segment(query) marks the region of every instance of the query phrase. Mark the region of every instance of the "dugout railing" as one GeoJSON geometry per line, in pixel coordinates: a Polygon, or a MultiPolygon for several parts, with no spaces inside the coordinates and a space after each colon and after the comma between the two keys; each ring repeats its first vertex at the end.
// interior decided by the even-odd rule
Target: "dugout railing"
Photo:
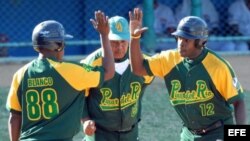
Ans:
{"type": "MultiPolygon", "coordinates": [[[[25,56],[21,57],[9,56],[7,57],[0,57],[0,63],[18,63],[27,62],[37,57],[38,56],[25,56]]],[[[89,47],[94,45],[96,46],[100,46],[100,41],[98,40],[75,40],[73,41],[68,41],[65,43],[69,46],[78,46],[89,47]]],[[[216,41],[230,41],[234,40],[241,41],[246,41],[250,40],[250,37],[246,36],[226,36],[228,37],[220,36],[212,36],[214,37],[209,37],[208,41],[209,40],[216,41]]],[[[0,48],[4,47],[11,48],[25,48],[27,47],[32,48],[32,43],[30,42],[11,42],[7,43],[0,43],[0,48]]],[[[87,54],[79,54],[77,55],[65,55],[65,59],[67,60],[78,61],[84,58],[87,54]]],[[[239,51],[234,51],[232,52],[218,52],[219,54],[226,55],[250,55],[250,51],[243,51],[245,52],[239,51]]],[[[158,37],[157,42],[175,42],[175,39],[171,38],[159,38],[158,37]]]]}

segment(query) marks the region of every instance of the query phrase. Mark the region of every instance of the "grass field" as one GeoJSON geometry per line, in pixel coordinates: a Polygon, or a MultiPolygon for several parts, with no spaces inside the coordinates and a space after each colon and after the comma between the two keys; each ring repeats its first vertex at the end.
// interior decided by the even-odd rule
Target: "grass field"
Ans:
{"type": "MultiPolygon", "coordinates": [[[[166,93],[166,89],[164,84],[162,80],[156,79],[155,80],[152,85],[147,88],[143,101],[142,120],[139,125],[140,131],[140,140],[143,141],[179,141],[179,135],[181,128],[181,121],[171,106],[168,100],[168,96],[166,93]]],[[[5,107],[8,89],[8,87],[2,87],[0,90],[0,111],[1,109],[0,116],[0,141],[9,141],[8,136],[7,122],[8,120],[8,113],[5,107]]],[[[248,118],[250,118],[250,92],[247,92],[246,96],[247,110],[248,114],[248,118]]],[[[79,141],[82,139],[83,135],[80,131],[75,137],[74,140],[79,141]]]]}

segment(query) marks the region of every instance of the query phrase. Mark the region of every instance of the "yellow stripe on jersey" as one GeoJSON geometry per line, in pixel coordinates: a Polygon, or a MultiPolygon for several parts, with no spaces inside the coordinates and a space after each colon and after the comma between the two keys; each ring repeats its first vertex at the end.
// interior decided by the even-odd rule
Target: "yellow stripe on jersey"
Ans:
{"type": "Polygon", "coordinates": [[[89,64],[94,67],[97,66],[101,66],[102,64],[102,58],[100,58],[96,59],[93,63],[92,61],[92,64],[89,64]]]}
{"type": "Polygon", "coordinates": [[[154,77],[150,76],[143,76],[145,80],[144,81],[145,84],[149,84],[153,81],[154,77]]]}
{"type": "Polygon", "coordinates": [[[56,62],[52,60],[48,59],[48,60],[50,63],[63,78],[74,88],[79,91],[83,90],[84,89],[92,87],[96,87],[98,86],[101,81],[102,83],[101,72],[99,71],[90,71],[80,66],[70,63],[63,62],[63,63],[56,62]]]}
{"type": "Polygon", "coordinates": [[[22,111],[21,104],[20,105],[17,93],[19,86],[27,69],[30,64],[29,62],[28,64],[27,64],[23,67],[21,68],[14,74],[13,79],[10,90],[8,95],[7,102],[7,108],[12,109],[16,111],[22,111]]]}
{"type": "Polygon", "coordinates": [[[223,97],[227,100],[233,97],[238,94],[238,89],[236,85],[234,85],[234,81],[230,71],[229,64],[227,64],[214,55],[210,53],[209,52],[207,56],[202,62],[204,66],[209,74],[216,88],[223,97]],[[227,79],[224,79],[225,78],[227,79]]]}
{"type": "Polygon", "coordinates": [[[89,58],[84,59],[80,61],[80,63],[84,63],[90,65],[94,67],[97,66],[101,66],[102,64],[102,58],[101,57],[99,58],[95,59],[97,60],[91,61],[88,60],[89,58]]]}
{"type": "Polygon", "coordinates": [[[162,77],[162,78],[171,71],[174,67],[180,63],[183,59],[176,50],[173,51],[169,50],[167,51],[163,51],[159,54],[157,54],[148,59],[149,66],[151,71],[155,76],[162,77]]]}
{"type": "Polygon", "coordinates": [[[85,97],[88,97],[90,93],[89,90],[90,92],[90,88],[87,88],[85,91],[85,97]]]}

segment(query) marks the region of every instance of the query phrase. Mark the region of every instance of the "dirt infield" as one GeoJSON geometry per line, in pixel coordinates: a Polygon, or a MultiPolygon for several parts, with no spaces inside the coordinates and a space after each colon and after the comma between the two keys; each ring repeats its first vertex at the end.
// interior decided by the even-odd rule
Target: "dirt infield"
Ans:
{"type": "MultiPolygon", "coordinates": [[[[231,64],[233,67],[239,80],[243,86],[245,90],[250,90],[250,72],[250,56],[248,55],[241,55],[243,56],[238,55],[236,56],[224,56],[231,64]]],[[[19,68],[25,64],[7,63],[9,64],[0,64],[0,87],[9,87],[10,85],[13,73],[19,68]]]]}

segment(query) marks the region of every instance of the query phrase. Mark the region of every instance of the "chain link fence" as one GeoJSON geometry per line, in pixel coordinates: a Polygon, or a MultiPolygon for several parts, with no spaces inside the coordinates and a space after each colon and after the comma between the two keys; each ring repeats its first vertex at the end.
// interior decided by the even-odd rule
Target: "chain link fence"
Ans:
{"type": "MultiPolygon", "coordinates": [[[[117,15],[123,16],[128,19],[128,11],[132,9],[143,2],[143,0],[1,0],[0,3],[1,8],[0,9],[1,16],[0,17],[0,55],[12,57],[21,56],[37,56],[31,45],[31,37],[33,28],[42,21],[51,19],[56,20],[62,23],[68,33],[74,35],[74,39],[65,43],[67,44],[66,51],[66,55],[78,55],[87,54],[99,47],[99,35],[93,28],[89,20],[89,19],[94,17],[94,11],[99,10],[99,9],[105,12],[109,17],[117,15]]],[[[218,13],[218,31],[212,36],[211,41],[228,42],[232,43],[239,42],[247,43],[249,39],[247,34],[238,33],[230,27],[228,23],[229,15],[228,11],[229,7],[233,2],[242,0],[210,0],[218,13]]],[[[182,1],[182,0],[159,0],[157,1],[168,6],[172,9],[174,13],[178,12],[178,8],[182,1]]],[[[157,38],[157,42],[166,42],[170,39],[170,42],[176,42],[171,38],[157,38]]],[[[209,20],[207,14],[200,14],[209,24],[209,20]]],[[[204,0],[200,0],[202,3],[204,0]]],[[[208,14],[211,11],[207,11],[208,14]]]]}

